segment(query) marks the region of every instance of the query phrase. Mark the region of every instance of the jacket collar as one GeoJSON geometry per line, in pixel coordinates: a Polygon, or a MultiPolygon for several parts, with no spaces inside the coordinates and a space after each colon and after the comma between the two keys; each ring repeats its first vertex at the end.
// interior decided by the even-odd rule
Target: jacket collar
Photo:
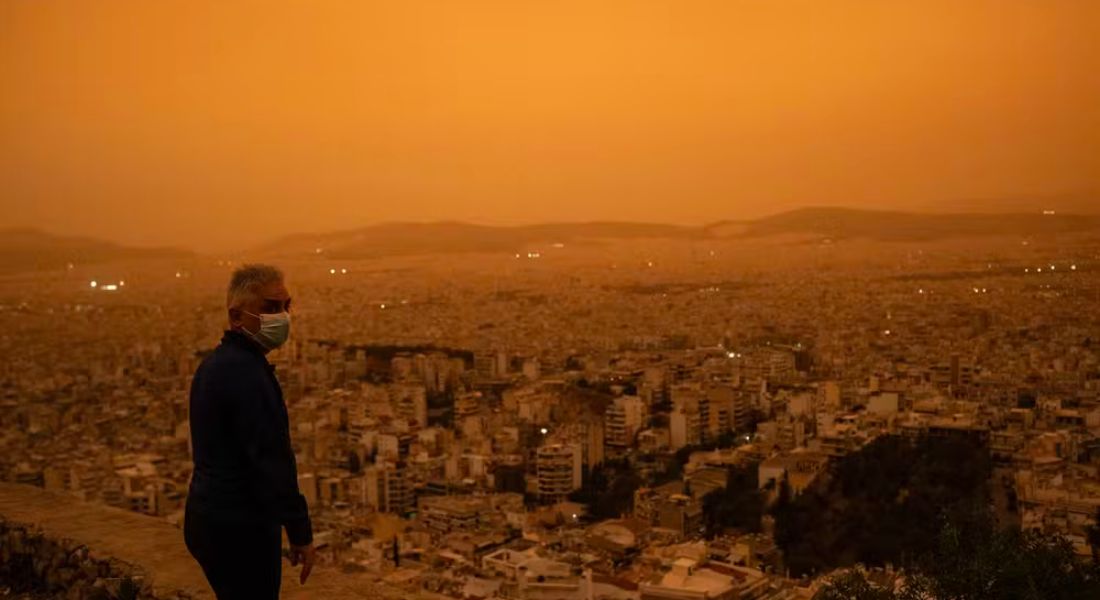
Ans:
{"type": "Polygon", "coordinates": [[[244,349],[255,355],[270,367],[274,367],[268,361],[265,353],[259,344],[242,332],[235,330],[225,330],[221,342],[223,344],[236,346],[244,349]]]}

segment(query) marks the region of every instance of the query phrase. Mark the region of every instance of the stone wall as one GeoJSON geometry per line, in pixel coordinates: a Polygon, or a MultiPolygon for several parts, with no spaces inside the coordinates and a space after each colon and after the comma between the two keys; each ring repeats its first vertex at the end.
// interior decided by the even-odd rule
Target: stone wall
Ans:
{"type": "Polygon", "coordinates": [[[110,599],[191,598],[185,593],[156,596],[146,574],[140,567],[106,556],[98,556],[90,548],[74,540],[52,539],[40,528],[32,524],[15,522],[0,517],[0,581],[14,593],[29,593],[52,598],[58,597],[75,600],[92,599],[101,600],[110,599]]]}
{"type": "MultiPolygon", "coordinates": [[[[128,598],[166,600],[211,600],[215,599],[199,568],[184,546],[182,531],[162,520],[102,505],[83,502],[72,497],[30,486],[0,483],[0,587],[24,588],[53,597],[77,599],[91,598],[102,599],[128,598]]],[[[298,569],[284,562],[281,597],[297,600],[316,598],[331,600],[366,598],[385,600],[426,598],[427,594],[406,592],[328,567],[317,567],[304,587],[297,582],[298,569]]]]}

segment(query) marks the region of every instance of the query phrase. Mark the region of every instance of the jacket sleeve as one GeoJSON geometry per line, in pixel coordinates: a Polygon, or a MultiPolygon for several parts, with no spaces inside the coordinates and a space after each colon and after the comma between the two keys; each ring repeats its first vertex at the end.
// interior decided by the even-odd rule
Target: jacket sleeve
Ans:
{"type": "Polygon", "coordinates": [[[296,462],[290,441],[289,430],[284,420],[278,398],[271,398],[263,392],[266,382],[240,376],[229,388],[233,390],[233,396],[228,403],[234,410],[232,422],[235,434],[242,445],[251,471],[252,485],[257,500],[265,506],[267,513],[275,516],[286,529],[289,542],[294,545],[305,545],[312,542],[312,530],[306,502],[298,487],[296,462]]]}

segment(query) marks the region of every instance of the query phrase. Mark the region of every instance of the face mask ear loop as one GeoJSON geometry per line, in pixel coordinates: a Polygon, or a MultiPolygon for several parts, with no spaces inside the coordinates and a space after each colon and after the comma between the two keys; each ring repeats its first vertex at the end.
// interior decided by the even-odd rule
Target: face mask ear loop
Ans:
{"type": "Polygon", "coordinates": [[[241,329],[253,339],[255,340],[259,332],[262,331],[263,321],[262,317],[260,315],[252,313],[243,309],[239,309],[244,313],[257,318],[260,322],[260,329],[256,333],[250,332],[242,323],[241,329]]]}

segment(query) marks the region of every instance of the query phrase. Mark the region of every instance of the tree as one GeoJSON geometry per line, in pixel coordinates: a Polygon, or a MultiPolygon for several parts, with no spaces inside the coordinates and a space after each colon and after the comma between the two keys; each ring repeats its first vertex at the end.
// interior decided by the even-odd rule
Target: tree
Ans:
{"type": "Polygon", "coordinates": [[[1091,549],[1093,562],[1100,565],[1100,508],[1099,506],[1094,517],[1094,524],[1088,527],[1086,533],[1086,539],[1091,549]]]}
{"type": "Polygon", "coordinates": [[[792,501],[792,489],[786,474],[785,472],[779,484],[779,488],[775,505],[774,512],[779,513],[789,509],[792,501]]]}
{"type": "Polygon", "coordinates": [[[814,596],[814,600],[901,600],[893,588],[872,583],[862,571],[849,571],[834,579],[824,588],[814,596]]]}
{"type": "Polygon", "coordinates": [[[1078,559],[1068,541],[1060,535],[1009,528],[997,528],[989,510],[971,512],[946,522],[940,531],[935,551],[918,560],[905,591],[913,598],[934,598],[940,600],[1084,600],[1088,598],[1100,598],[1100,568],[1095,564],[1088,564],[1078,559]]]}
{"type": "Polygon", "coordinates": [[[1067,540],[1058,535],[996,527],[990,511],[977,509],[944,520],[933,550],[911,563],[905,570],[904,584],[896,592],[890,587],[874,584],[860,571],[850,572],[834,579],[815,596],[815,600],[1080,600],[1100,598],[1100,566],[1078,560],[1067,540]]]}
{"type": "Polygon", "coordinates": [[[745,532],[758,532],[761,528],[761,518],[764,507],[764,494],[759,490],[756,464],[741,466],[731,466],[727,468],[727,485],[722,489],[712,491],[703,497],[703,511],[707,537],[712,538],[728,528],[735,529],[745,532]]]}
{"type": "Polygon", "coordinates": [[[618,518],[632,509],[634,493],[641,484],[641,479],[629,463],[617,463],[613,461],[607,461],[603,465],[593,468],[583,487],[569,496],[572,501],[583,503],[589,506],[589,514],[596,519],[618,518]]]}
{"type": "Polygon", "coordinates": [[[903,565],[913,558],[929,553],[936,545],[936,528],[929,528],[928,523],[938,522],[944,515],[952,516],[972,506],[984,506],[990,501],[988,483],[992,470],[987,451],[977,443],[966,440],[930,438],[911,440],[894,436],[883,436],[862,449],[840,460],[825,487],[812,488],[788,500],[781,481],[777,500],[772,512],[776,519],[776,542],[783,551],[786,565],[795,576],[863,563],[869,566],[903,565]]]}
{"type": "Polygon", "coordinates": [[[127,576],[121,580],[117,596],[121,600],[135,600],[138,598],[139,588],[132,577],[127,576]]]}

